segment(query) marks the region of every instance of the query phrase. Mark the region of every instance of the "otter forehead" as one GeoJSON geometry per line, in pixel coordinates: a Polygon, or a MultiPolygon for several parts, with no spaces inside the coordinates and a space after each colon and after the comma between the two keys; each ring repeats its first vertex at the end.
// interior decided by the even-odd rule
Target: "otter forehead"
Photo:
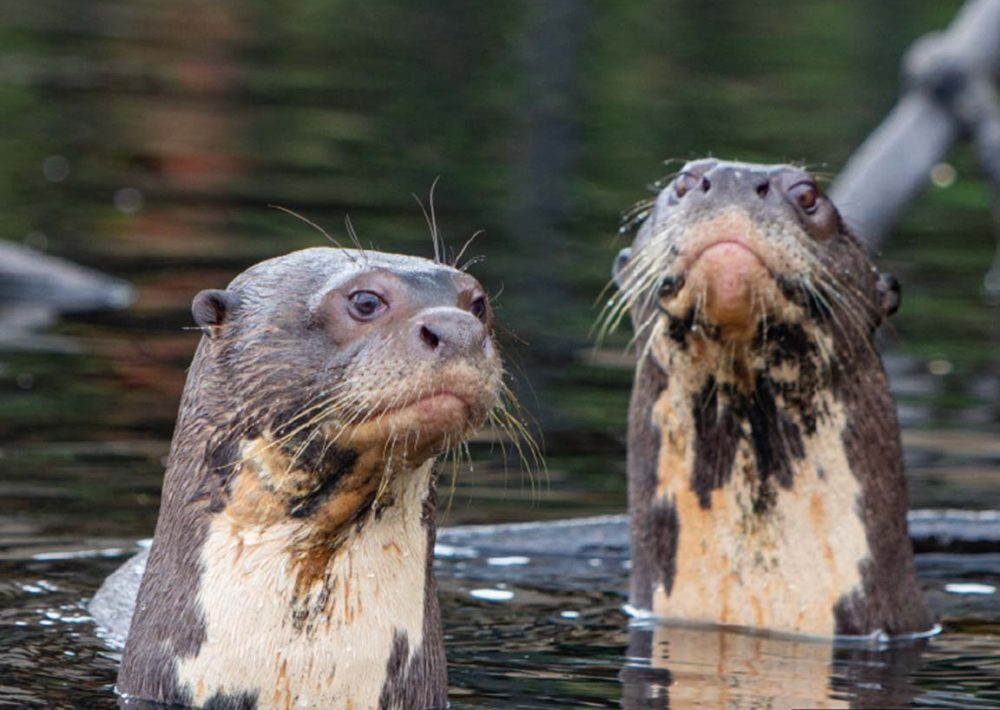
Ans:
{"type": "Polygon", "coordinates": [[[740,161],[722,160],[714,158],[705,158],[687,162],[681,172],[696,171],[703,173],[717,168],[726,169],[748,174],[773,174],[787,172],[803,176],[809,176],[808,171],[801,167],[786,163],[766,164],[753,163],[740,161]]]}
{"type": "Polygon", "coordinates": [[[451,305],[457,293],[478,287],[478,281],[473,277],[448,265],[438,263],[424,258],[364,250],[317,247],[302,250],[261,262],[236,277],[229,285],[229,289],[250,300],[257,301],[263,311],[270,311],[266,304],[276,291],[286,296],[298,294],[310,310],[315,309],[327,293],[366,273],[386,272],[421,296],[421,300],[427,304],[451,305]]]}
{"type": "Polygon", "coordinates": [[[443,303],[450,304],[461,290],[478,287],[478,281],[473,277],[452,267],[421,258],[394,254],[361,254],[354,252],[359,258],[344,264],[323,283],[314,296],[310,306],[315,306],[325,293],[342,287],[361,275],[382,272],[390,273],[397,281],[402,283],[412,291],[419,293],[424,304],[443,303]]]}

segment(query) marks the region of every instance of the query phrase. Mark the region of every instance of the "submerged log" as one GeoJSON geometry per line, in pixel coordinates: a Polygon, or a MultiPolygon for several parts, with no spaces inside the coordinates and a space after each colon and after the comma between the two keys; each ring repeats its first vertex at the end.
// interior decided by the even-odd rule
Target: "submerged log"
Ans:
{"type": "Polygon", "coordinates": [[[7,242],[0,241],[0,304],[8,307],[12,304],[25,303],[42,305],[57,313],[68,313],[120,309],[130,304],[133,298],[131,286],[126,282],[75,264],[63,259],[47,255],[32,249],[7,242]]]}
{"type": "Polygon", "coordinates": [[[71,313],[117,310],[132,304],[133,288],[126,282],[26,247],[0,241],[0,346],[9,349],[40,349],[48,351],[73,351],[78,349],[72,339],[54,335],[39,334],[62,314],[71,313]]]}
{"type": "MultiPolygon", "coordinates": [[[[497,555],[567,559],[566,569],[587,568],[578,558],[625,563],[629,556],[628,515],[607,515],[572,519],[508,524],[447,527],[439,530],[435,555],[441,557],[484,558],[497,555]]],[[[916,552],[978,553],[1000,552],[1000,511],[919,510],[909,513],[910,536],[916,552]]],[[[107,578],[89,605],[90,611],[111,643],[123,643],[127,633],[140,581],[145,567],[148,549],[143,549],[107,578]]]]}

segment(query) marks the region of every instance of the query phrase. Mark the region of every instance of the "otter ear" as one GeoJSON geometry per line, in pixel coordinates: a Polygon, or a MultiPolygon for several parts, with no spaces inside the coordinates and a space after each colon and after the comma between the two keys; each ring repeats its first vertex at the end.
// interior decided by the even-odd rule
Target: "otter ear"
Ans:
{"type": "Polygon", "coordinates": [[[893,275],[886,272],[879,273],[876,289],[878,300],[878,305],[881,321],[896,313],[901,303],[901,288],[899,282],[893,275]]]}
{"type": "Polygon", "coordinates": [[[215,337],[215,327],[222,325],[231,314],[240,301],[238,295],[228,290],[212,289],[207,289],[198,293],[192,303],[192,313],[196,324],[210,337],[215,337]]]}
{"type": "Polygon", "coordinates": [[[632,247],[626,247],[619,251],[614,260],[612,267],[612,276],[614,281],[620,289],[622,286],[622,273],[632,254],[632,247]]]}

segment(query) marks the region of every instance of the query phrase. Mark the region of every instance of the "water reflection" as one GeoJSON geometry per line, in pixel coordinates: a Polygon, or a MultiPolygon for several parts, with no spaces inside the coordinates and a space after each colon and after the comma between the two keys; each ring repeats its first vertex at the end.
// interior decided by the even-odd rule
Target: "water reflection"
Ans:
{"type": "Polygon", "coordinates": [[[630,628],[627,661],[621,673],[624,707],[636,710],[651,708],[831,708],[907,706],[919,695],[908,679],[917,668],[927,641],[916,641],[880,648],[835,644],[822,640],[782,638],[728,629],[639,622],[630,628]]]}
{"type": "MultiPolygon", "coordinates": [[[[124,253],[188,255],[206,247],[203,242],[227,221],[233,188],[249,173],[249,165],[243,146],[248,144],[248,114],[236,99],[245,79],[245,69],[238,59],[239,44],[247,33],[246,20],[233,0],[206,3],[199,0],[184,0],[157,8],[149,7],[143,42],[122,42],[111,45],[111,64],[121,68],[144,68],[155,87],[147,96],[115,95],[103,110],[102,132],[113,134],[126,168],[106,176],[112,183],[114,207],[128,219],[108,220],[106,238],[124,253]],[[183,38],[182,51],[176,51],[177,38],[183,38]],[[197,207],[185,203],[196,197],[197,207]]],[[[97,10],[107,24],[121,22],[123,8],[111,4],[97,10]]]]}

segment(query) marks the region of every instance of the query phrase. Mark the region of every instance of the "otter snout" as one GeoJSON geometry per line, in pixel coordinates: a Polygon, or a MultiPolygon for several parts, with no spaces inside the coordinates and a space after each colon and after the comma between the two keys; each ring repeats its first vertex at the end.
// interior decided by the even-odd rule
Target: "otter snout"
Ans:
{"type": "Polygon", "coordinates": [[[767,287],[770,275],[758,256],[753,252],[736,241],[722,241],[705,248],[691,266],[687,278],[694,288],[700,290],[705,316],[716,325],[748,328],[755,317],[754,308],[754,297],[767,287]]]}
{"type": "Polygon", "coordinates": [[[757,205],[764,203],[778,204],[781,200],[781,195],[771,189],[771,174],[767,167],[738,164],[719,164],[713,167],[706,165],[702,170],[694,169],[689,172],[682,172],[675,181],[670,199],[675,203],[683,199],[685,203],[729,204],[741,202],[757,205]]]}
{"type": "Polygon", "coordinates": [[[486,325],[468,312],[456,308],[440,307],[421,311],[411,322],[410,346],[415,357],[425,357],[430,355],[441,358],[466,357],[471,358],[481,358],[484,352],[488,354],[492,346],[486,325]]]}

